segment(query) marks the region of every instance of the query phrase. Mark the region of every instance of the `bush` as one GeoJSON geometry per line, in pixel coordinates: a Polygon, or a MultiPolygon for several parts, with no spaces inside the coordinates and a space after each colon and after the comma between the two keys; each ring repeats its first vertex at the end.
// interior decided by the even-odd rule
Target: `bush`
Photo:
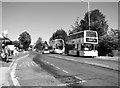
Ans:
{"type": "Polygon", "coordinates": [[[113,57],[114,55],[114,53],[112,52],[107,54],[109,55],[107,56],[113,57]]]}

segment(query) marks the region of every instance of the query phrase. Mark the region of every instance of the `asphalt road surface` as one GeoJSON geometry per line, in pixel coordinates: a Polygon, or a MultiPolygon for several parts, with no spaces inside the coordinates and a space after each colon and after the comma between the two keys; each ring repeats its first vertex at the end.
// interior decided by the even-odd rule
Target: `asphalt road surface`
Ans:
{"type": "MultiPolygon", "coordinates": [[[[42,58],[45,63],[52,65],[58,70],[56,71],[60,71],[58,73],[66,75],[75,76],[76,76],[86,81],[84,84],[86,86],[118,86],[118,71],[113,70],[109,69],[96,66],[93,66],[88,64],[80,63],[72,61],[70,61],[58,58],[49,57],[49,55],[42,55],[42,58]]],[[[78,58],[80,58],[79,56],[78,58]]],[[[113,63],[115,63],[114,61],[113,63]]]]}
{"type": "MultiPolygon", "coordinates": [[[[11,68],[10,73],[9,85],[12,86],[55,86],[67,84],[72,84],[72,82],[74,86],[112,86],[118,86],[118,71],[105,68],[93,65],[90,65],[86,63],[82,63],[66,60],[54,57],[52,57],[48,54],[40,54],[32,52],[31,52],[27,54],[23,56],[22,56],[17,59],[16,60],[11,68]]],[[[60,56],[64,58],[67,57],[69,56],[67,56],[60,56]]],[[[84,59],[81,57],[75,57],[75,58],[79,58],[84,59]]],[[[109,61],[108,61],[108,63],[113,63],[109,61]]],[[[113,62],[114,65],[117,62],[113,62]]],[[[69,57],[70,59],[74,57],[69,57]]]]}

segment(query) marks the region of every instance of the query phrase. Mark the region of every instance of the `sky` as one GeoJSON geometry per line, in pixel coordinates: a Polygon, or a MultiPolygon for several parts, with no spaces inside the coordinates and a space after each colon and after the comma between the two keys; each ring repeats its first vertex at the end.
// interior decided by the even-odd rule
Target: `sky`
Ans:
{"type": "MultiPolygon", "coordinates": [[[[55,31],[62,28],[63,29],[68,33],[69,28],[71,31],[71,25],[73,25],[77,18],[78,17],[81,19],[79,20],[83,19],[84,15],[87,11],[87,2],[6,2],[9,0],[5,0],[7,1],[2,2],[2,15],[1,14],[0,16],[2,16],[2,21],[2,30],[8,30],[8,37],[12,40],[18,40],[19,35],[23,32],[26,31],[31,35],[32,43],[33,45],[39,37],[42,37],[43,41],[48,41],[49,39],[55,31]]],[[[108,22],[109,27],[114,29],[118,29],[118,2],[90,2],[90,10],[99,9],[102,14],[106,16],[107,24],[108,22]]],[[[0,5],[1,7],[1,3],[0,5]]],[[[1,25],[0,26],[1,28],[1,25]]]]}

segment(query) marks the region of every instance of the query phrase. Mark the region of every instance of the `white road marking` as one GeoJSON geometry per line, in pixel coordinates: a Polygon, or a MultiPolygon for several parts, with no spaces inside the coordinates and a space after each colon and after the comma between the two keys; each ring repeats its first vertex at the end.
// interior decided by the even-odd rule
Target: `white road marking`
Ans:
{"type": "Polygon", "coordinates": [[[49,64],[49,62],[45,62],[48,64],[49,64]]]}
{"type": "Polygon", "coordinates": [[[49,64],[53,66],[55,65],[53,64],[49,64]]]}
{"type": "Polygon", "coordinates": [[[29,54],[26,55],[17,59],[16,59],[10,64],[9,71],[12,68],[11,72],[10,72],[11,80],[12,80],[14,86],[20,86],[19,82],[18,81],[15,75],[15,71],[17,66],[17,62],[18,60],[22,59],[28,56],[29,54]],[[16,64],[15,61],[16,61],[16,64]],[[17,61],[16,60],[17,60],[17,61]],[[14,64],[13,64],[14,63],[14,64]],[[13,68],[12,67],[13,67],[13,68]]]}
{"type": "Polygon", "coordinates": [[[68,73],[66,70],[62,70],[63,72],[68,73]]]}
{"type": "Polygon", "coordinates": [[[9,70],[11,68],[16,59],[15,58],[11,64],[10,63],[9,70]]]}
{"type": "Polygon", "coordinates": [[[85,82],[86,82],[86,80],[82,80],[84,79],[77,77],[79,76],[73,76],[76,78],[80,80],[81,80],[80,83],[85,82]]]}
{"type": "Polygon", "coordinates": [[[72,60],[75,61],[77,62],[77,60],[72,60]]]}
{"type": "Polygon", "coordinates": [[[85,63],[94,65],[106,67],[110,67],[110,66],[102,64],[89,62],[85,62],[85,63]]]}
{"type": "Polygon", "coordinates": [[[16,78],[15,74],[15,70],[17,66],[17,64],[16,62],[13,66],[13,68],[10,74],[12,81],[15,87],[16,86],[20,86],[20,85],[17,79],[16,78]]]}
{"type": "Polygon", "coordinates": [[[32,65],[34,66],[33,62],[32,65]]]}
{"type": "Polygon", "coordinates": [[[60,84],[56,86],[66,86],[68,84],[63,83],[65,84],[60,84]]]}
{"type": "Polygon", "coordinates": [[[31,62],[31,64],[34,64],[34,62],[31,62]]]}
{"type": "Polygon", "coordinates": [[[56,66],[57,69],[61,69],[60,68],[56,66]]]}

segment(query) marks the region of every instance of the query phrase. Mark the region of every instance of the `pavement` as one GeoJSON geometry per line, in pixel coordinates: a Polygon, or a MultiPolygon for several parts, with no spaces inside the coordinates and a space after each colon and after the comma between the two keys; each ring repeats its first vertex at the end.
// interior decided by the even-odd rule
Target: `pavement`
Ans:
{"type": "Polygon", "coordinates": [[[14,63],[12,62],[16,61],[14,60],[26,54],[27,53],[29,52],[24,53],[26,52],[22,53],[21,51],[18,56],[12,56],[14,55],[10,56],[9,57],[9,62],[7,63],[1,60],[3,59],[0,57],[0,87],[5,86],[9,86],[9,77],[10,69],[10,65],[11,67],[14,63]]]}
{"type": "Polygon", "coordinates": [[[9,72],[9,67],[0,67],[0,87],[5,86],[9,86],[8,78],[9,74],[8,76],[9,72]]]}
{"type": "Polygon", "coordinates": [[[107,60],[118,61],[120,57],[116,56],[115,57],[103,56],[99,56],[94,58],[95,59],[107,60]]]}

